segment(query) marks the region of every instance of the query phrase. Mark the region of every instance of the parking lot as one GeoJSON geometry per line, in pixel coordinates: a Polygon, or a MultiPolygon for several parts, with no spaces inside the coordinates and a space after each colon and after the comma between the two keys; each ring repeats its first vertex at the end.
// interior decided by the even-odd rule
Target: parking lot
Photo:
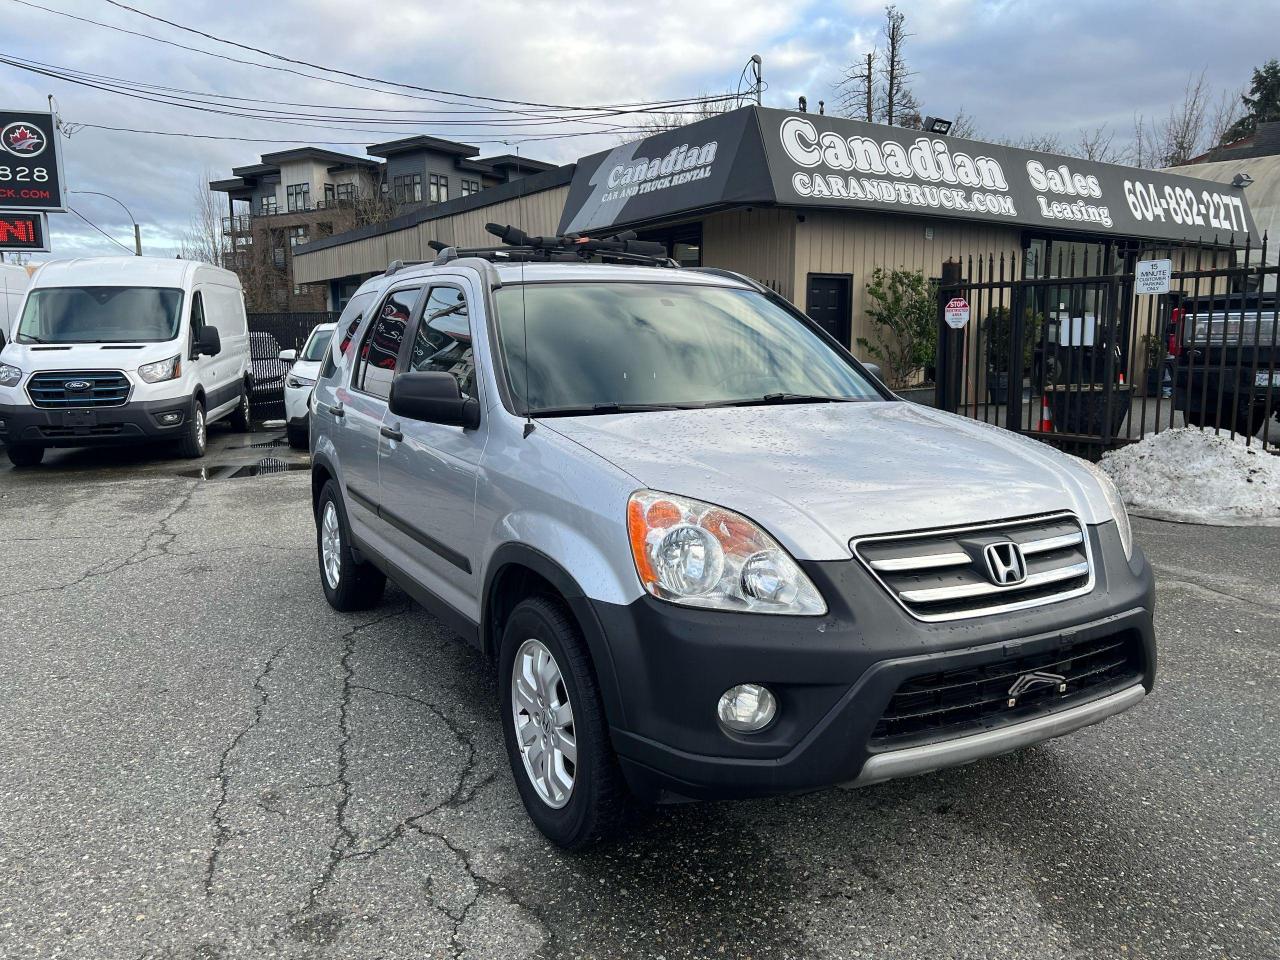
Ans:
{"type": "Polygon", "coordinates": [[[1157,570],[1161,673],[1155,694],[1136,710],[1061,740],[946,772],[854,791],[833,790],[802,797],[668,809],[641,820],[619,844],[574,857],[550,848],[523,814],[502,747],[493,667],[393,588],[373,612],[337,615],[320,594],[305,469],[271,431],[244,436],[213,429],[205,469],[148,452],[52,452],[40,470],[0,472],[0,652],[9,734],[0,741],[0,947],[3,957],[167,958],[300,957],[734,957],[1195,958],[1280,956],[1280,720],[1275,689],[1280,685],[1280,529],[1191,527],[1135,519],[1135,533],[1157,570]]]}

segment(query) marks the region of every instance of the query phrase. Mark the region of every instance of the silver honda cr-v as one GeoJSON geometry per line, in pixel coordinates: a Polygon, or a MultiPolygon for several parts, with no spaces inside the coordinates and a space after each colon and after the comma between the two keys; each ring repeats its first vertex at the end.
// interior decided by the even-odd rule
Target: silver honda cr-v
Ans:
{"type": "Polygon", "coordinates": [[[1152,576],[1112,484],[1092,465],[1007,431],[899,400],[819,327],[774,293],[744,277],[621,254],[596,263],[542,244],[473,255],[446,250],[434,264],[394,268],[360,288],[340,320],[311,402],[312,484],[322,586],[331,605],[344,612],[377,603],[387,576],[497,661],[506,744],[518,789],[533,821],[554,843],[576,848],[617,826],[630,804],[754,796],[881,781],[975,760],[1063,734],[1126,710],[1151,690],[1155,671],[1152,576]]]}

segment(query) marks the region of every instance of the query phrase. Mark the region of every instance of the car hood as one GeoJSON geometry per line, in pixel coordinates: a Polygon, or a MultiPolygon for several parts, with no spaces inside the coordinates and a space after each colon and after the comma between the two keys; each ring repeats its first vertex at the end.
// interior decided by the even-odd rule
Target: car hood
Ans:
{"type": "Polygon", "coordinates": [[[309,361],[299,360],[292,364],[288,369],[288,374],[303,378],[308,379],[313,381],[317,379],[322,364],[318,361],[309,361]]]}
{"type": "Polygon", "coordinates": [[[1068,509],[1090,524],[1111,519],[1097,481],[1080,462],[1041,443],[989,425],[906,402],[865,402],[728,408],[548,419],[541,422],[628,473],[643,487],[689,496],[733,509],[759,522],[800,559],[843,559],[850,556],[849,541],[859,536],[999,520],[1068,509]]]}
{"type": "Polygon", "coordinates": [[[10,342],[0,352],[0,361],[19,368],[26,374],[40,371],[119,370],[130,374],[146,363],[165,360],[183,352],[178,339],[165,342],[138,344],[119,343],[95,344],[45,345],[10,342]]]}

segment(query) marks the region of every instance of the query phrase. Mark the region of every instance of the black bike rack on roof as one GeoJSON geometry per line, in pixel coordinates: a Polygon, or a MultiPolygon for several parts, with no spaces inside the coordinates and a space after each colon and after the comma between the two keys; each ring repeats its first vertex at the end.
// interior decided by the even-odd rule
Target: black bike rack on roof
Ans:
{"type": "Polygon", "coordinates": [[[607,262],[674,268],[680,266],[666,254],[665,246],[661,243],[637,240],[635,232],[629,231],[604,239],[595,239],[575,234],[560,236],[530,236],[515,226],[487,223],[485,229],[505,242],[502,247],[459,248],[443,244],[438,241],[429,241],[429,246],[440,254],[433,264],[443,265],[462,257],[477,257],[495,262],[578,262],[596,259],[607,262]]]}

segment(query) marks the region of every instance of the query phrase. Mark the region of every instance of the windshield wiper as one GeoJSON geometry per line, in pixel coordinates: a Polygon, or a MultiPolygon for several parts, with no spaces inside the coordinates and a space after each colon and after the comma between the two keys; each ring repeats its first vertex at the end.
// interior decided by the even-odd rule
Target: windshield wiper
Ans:
{"type": "Polygon", "coordinates": [[[731,400],[711,402],[701,405],[706,408],[793,404],[812,403],[834,403],[859,402],[860,398],[784,393],[773,393],[755,398],[744,398],[731,400]]]}
{"type": "Polygon", "coordinates": [[[17,338],[17,342],[26,343],[30,343],[45,344],[47,341],[35,335],[20,333],[17,338]]]}
{"type": "Polygon", "coordinates": [[[596,415],[619,413],[665,411],[690,409],[689,406],[673,404],[646,404],[609,402],[589,405],[565,406],[531,410],[530,415],[534,417],[546,417],[596,415]]]}

